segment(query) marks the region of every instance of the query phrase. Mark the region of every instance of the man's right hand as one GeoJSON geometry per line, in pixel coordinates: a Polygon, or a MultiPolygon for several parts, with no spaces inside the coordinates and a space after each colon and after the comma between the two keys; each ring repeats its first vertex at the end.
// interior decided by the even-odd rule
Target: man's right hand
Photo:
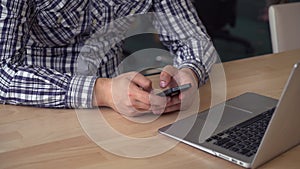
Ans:
{"type": "Polygon", "coordinates": [[[162,113],[167,102],[167,98],[158,96],[152,93],[152,82],[141,74],[134,72],[129,72],[121,75],[115,78],[109,79],[101,78],[97,79],[94,89],[94,93],[93,102],[94,106],[106,106],[111,108],[118,112],[127,116],[136,116],[151,112],[152,111],[158,114],[162,113]]]}

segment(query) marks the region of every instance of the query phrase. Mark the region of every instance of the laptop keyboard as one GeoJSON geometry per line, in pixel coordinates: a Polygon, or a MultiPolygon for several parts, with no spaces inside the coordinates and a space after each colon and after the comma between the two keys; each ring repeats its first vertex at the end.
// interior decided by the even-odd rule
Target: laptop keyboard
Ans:
{"type": "Polygon", "coordinates": [[[255,154],[256,153],[262,139],[267,128],[269,122],[274,112],[275,108],[274,108],[265,112],[246,121],[228,129],[216,135],[214,135],[206,140],[206,142],[210,142],[216,145],[235,152],[242,155],[249,157],[255,154]]]}

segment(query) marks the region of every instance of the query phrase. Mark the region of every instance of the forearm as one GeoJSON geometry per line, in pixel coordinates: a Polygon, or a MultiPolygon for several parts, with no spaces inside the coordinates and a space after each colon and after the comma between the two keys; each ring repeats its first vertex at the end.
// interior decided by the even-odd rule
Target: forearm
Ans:
{"type": "Polygon", "coordinates": [[[154,25],[160,34],[160,39],[164,45],[168,47],[170,51],[175,57],[174,62],[174,66],[178,68],[189,68],[193,70],[197,76],[199,80],[198,86],[200,86],[204,84],[208,78],[208,73],[212,65],[217,61],[218,55],[209,36],[208,35],[195,10],[189,1],[182,0],[176,1],[164,0],[157,3],[156,8],[155,8],[158,13],[154,25]],[[175,11],[172,13],[167,13],[167,11],[175,11]]]}
{"type": "Polygon", "coordinates": [[[96,78],[97,77],[81,76],[72,76],[68,74],[63,74],[54,70],[38,67],[22,65],[18,66],[11,65],[2,65],[0,69],[1,74],[0,77],[0,102],[5,103],[17,105],[25,105],[41,107],[56,108],[92,108],[92,100],[93,88],[96,78]]]}
{"type": "Polygon", "coordinates": [[[185,41],[185,42],[181,47],[181,43],[173,43],[173,51],[176,55],[177,56],[174,60],[174,66],[180,69],[184,68],[188,68],[192,70],[196,75],[198,79],[198,86],[203,86],[201,85],[205,84],[209,77],[209,72],[213,64],[216,63],[217,59],[218,59],[218,55],[211,41],[202,40],[198,38],[194,38],[192,36],[189,40],[185,41]]]}

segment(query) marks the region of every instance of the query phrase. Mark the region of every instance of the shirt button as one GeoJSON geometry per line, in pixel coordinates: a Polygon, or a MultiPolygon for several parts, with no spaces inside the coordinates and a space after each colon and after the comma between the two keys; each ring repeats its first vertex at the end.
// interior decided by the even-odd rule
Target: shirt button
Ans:
{"type": "Polygon", "coordinates": [[[131,16],[132,15],[136,14],[136,9],[132,9],[130,12],[131,16]]]}
{"type": "Polygon", "coordinates": [[[98,22],[97,19],[94,19],[92,23],[94,27],[95,26],[96,26],[98,22]]]}
{"type": "Polygon", "coordinates": [[[62,22],[62,18],[63,20],[62,16],[58,16],[57,21],[58,24],[61,24],[62,22]]]}

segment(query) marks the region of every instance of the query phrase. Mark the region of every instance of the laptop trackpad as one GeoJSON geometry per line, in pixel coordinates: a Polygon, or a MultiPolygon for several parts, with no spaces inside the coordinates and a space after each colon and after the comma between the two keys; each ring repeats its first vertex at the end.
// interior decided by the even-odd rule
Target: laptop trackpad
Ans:
{"type": "Polygon", "coordinates": [[[220,122],[220,125],[224,127],[229,127],[240,123],[241,122],[246,120],[252,117],[253,116],[250,112],[244,111],[243,110],[232,107],[226,105],[224,110],[222,118],[220,122]]]}
{"type": "Polygon", "coordinates": [[[227,105],[230,106],[237,108],[239,108],[247,112],[257,114],[261,113],[272,108],[276,106],[277,102],[277,100],[272,98],[256,94],[257,93],[245,93],[243,94],[227,101],[226,102],[227,105]]]}
{"type": "Polygon", "coordinates": [[[251,118],[267,110],[276,106],[278,100],[263,96],[253,93],[246,93],[232,99],[226,101],[226,105],[224,109],[223,114],[218,107],[218,106],[211,108],[213,109],[208,116],[206,111],[205,115],[203,114],[201,118],[205,119],[207,122],[205,123],[210,123],[215,125],[218,124],[218,127],[216,128],[216,132],[218,132],[238,124],[251,118]],[[213,110],[216,109],[216,111],[213,110]]]}
{"type": "Polygon", "coordinates": [[[206,124],[203,126],[210,126],[210,127],[215,129],[215,131],[214,133],[222,131],[225,129],[226,129],[242,122],[254,116],[250,113],[241,109],[236,108],[231,106],[226,105],[223,112],[216,112],[213,110],[212,109],[209,113],[207,112],[199,113],[198,118],[204,119],[206,124]]]}

